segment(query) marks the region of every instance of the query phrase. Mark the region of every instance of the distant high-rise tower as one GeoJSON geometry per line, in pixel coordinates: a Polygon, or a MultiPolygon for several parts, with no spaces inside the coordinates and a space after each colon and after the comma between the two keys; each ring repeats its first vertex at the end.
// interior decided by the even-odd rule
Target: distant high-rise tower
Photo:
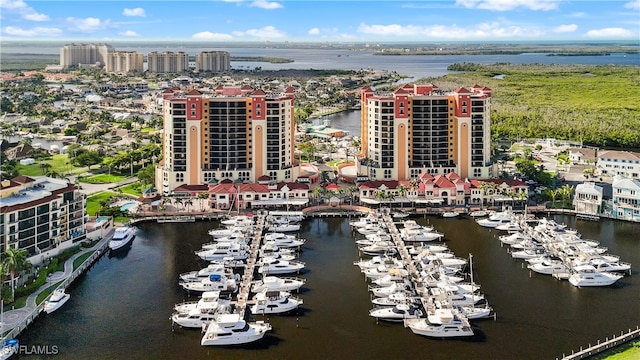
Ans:
{"type": "Polygon", "coordinates": [[[230,54],[225,51],[206,51],[200,53],[196,55],[195,60],[195,70],[199,72],[225,72],[230,70],[230,54]]]}
{"type": "Polygon", "coordinates": [[[144,71],[143,66],[143,62],[144,58],[142,54],[132,51],[114,51],[109,53],[107,57],[106,72],[123,73],[129,73],[134,72],[141,73],[144,71]]]}
{"type": "Polygon", "coordinates": [[[60,64],[64,69],[71,68],[80,67],[83,65],[92,65],[99,64],[100,68],[106,65],[108,54],[114,50],[113,46],[106,44],[67,44],[60,49],[60,64]]]}
{"type": "Polygon", "coordinates": [[[375,93],[370,87],[365,87],[361,90],[362,126],[361,151],[358,173],[376,180],[406,180],[417,177],[421,173],[426,172],[433,175],[454,172],[463,177],[476,178],[493,177],[493,167],[490,161],[491,150],[490,137],[490,119],[491,89],[475,85],[470,90],[463,88],[448,93],[440,90],[434,85],[411,85],[407,84],[390,93],[375,93]]]}
{"type": "Polygon", "coordinates": [[[153,73],[181,73],[189,71],[189,58],[187,53],[183,52],[152,52],[147,55],[148,72],[153,73]]]}
{"type": "Polygon", "coordinates": [[[205,95],[195,89],[185,94],[171,88],[163,93],[164,99],[163,159],[156,170],[156,184],[163,194],[169,194],[180,185],[206,184],[228,179],[233,181],[253,183],[264,180],[287,182],[295,181],[299,175],[299,169],[294,160],[294,133],[295,129],[294,114],[294,89],[289,87],[280,93],[267,93],[249,86],[237,87],[227,87],[219,86],[212,95],[205,95]]]}

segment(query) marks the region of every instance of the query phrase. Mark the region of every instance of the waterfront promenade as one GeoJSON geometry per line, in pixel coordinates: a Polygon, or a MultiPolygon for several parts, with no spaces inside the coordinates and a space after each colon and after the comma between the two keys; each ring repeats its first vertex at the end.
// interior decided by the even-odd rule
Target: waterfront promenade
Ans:
{"type": "Polygon", "coordinates": [[[108,244],[113,235],[113,230],[91,247],[78,252],[69,258],[64,264],[64,271],[53,273],[49,275],[44,285],[31,294],[27,297],[25,306],[17,309],[5,310],[3,314],[0,331],[3,340],[16,337],[21,332],[40,314],[44,307],[46,300],[44,300],[39,304],[37,304],[37,299],[40,294],[53,285],[59,284],[59,287],[66,288],[79,276],[89,269],[91,264],[104,254],[108,244]],[[94,253],[85,260],[74,270],[74,261],[78,258],[83,256],[88,253],[94,253]]]}

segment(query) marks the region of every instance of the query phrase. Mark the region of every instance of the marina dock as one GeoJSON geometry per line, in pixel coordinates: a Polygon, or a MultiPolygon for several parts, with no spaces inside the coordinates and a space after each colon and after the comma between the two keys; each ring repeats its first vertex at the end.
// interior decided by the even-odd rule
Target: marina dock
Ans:
{"type": "Polygon", "coordinates": [[[266,216],[261,214],[262,215],[257,215],[257,220],[255,228],[252,234],[250,246],[250,252],[248,257],[239,291],[238,291],[236,308],[241,317],[244,317],[247,305],[249,304],[249,295],[259,251],[266,222],[266,216]]]}

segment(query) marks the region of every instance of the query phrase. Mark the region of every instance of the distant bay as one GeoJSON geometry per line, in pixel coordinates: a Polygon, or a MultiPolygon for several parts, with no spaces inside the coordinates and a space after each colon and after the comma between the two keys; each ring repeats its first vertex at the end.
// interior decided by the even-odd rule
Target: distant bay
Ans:
{"type": "MultiPolygon", "coordinates": [[[[612,54],[608,56],[548,56],[544,53],[526,53],[518,55],[402,55],[376,56],[373,51],[355,50],[344,48],[291,48],[247,47],[218,47],[196,42],[169,42],[165,43],[155,42],[146,43],[138,42],[108,42],[118,50],[129,51],[137,51],[144,54],[154,51],[183,51],[192,56],[202,51],[221,50],[229,52],[232,57],[249,58],[253,57],[266,58],[284,58],[294,60],[290,63],[275,63],[244,61],[231,61],[233,69],[253,69],[260,66],[264,70],[299,69],[337,69],[348,70],[371,69],[393,71],[410,77],[409,81],[415,81],[421,78],[442,76],[448,73],[447,66],[454,63],[469,62],[484,64],[504,63],[523,64],[560,64],[603,65],[607,64],[622,65],[640,65],[640,54],[612,54]]],[[[2,54],[58,54],[65,42],[2,41],[2,54]]]]}

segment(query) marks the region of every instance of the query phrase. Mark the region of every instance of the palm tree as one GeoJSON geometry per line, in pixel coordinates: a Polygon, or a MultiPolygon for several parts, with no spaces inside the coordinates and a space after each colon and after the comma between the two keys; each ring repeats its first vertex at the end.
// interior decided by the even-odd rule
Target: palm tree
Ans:
{"type": "Polygon", "coordinates": [[[184,203],[187,208],[187,212],[189,212],[189,209],[192,204],[193,206],[193,202],[191,198],[189,198],[185,200],[184,203]]]}
{"type": "Polygon", "coordinates": [[[325,192],[325,190],[323,187],[319,186],[313,189],[312,193],[319,203],[320,201],[324,196],[325,192]]]}
{"type": "Polygon", "coordinates": [[[359,190],[357,186],[355,185],[350,185],[347,189],[347,193],[348,193],[351,199],[351,205],[354,201],[354,196],[359,193],[359,190]]]}
{"type": "Polygon", "coordinates": [[[558,191],[553,189],[546,189],[545,191],[545,195],[550,198],[551,198],[552,202],[552,207],[555,207],[555,201],[558,195],[558,191]]]}
{"type": "Polygon", "coordinates": [[[202,192],[198,194],[197,198],[199,199],[200,205],[200,210],[203,211],[204,211],[202,203],[204,199],[208,199],[209,195],[208,192],[202,192]]]}
{"type": "Polygon", "coordinates": [[[23,249],[18,250],[13,248],[7,248],[5,252],[5,257],[2,262],[2,274],[9,274],[11,278],[11,301],[15,300],[14,299],[15,289],[15,284],[14,277],[16,272],[20,272],[29,268],[31,265],[26,257],[27,251],[23,249]]]}
{"type": "MultiPolygon", "coordinates": [[[[182,205],[183,203],[183,202],[182,198],[178,197],[177,197],[173,199],[173,202],[177,205],[182,205]]],[[[178,212],[180,211],[180,207],[176,206],[178,212]]]]}
{"type": "Polygon", "coordinates": [[[41,162],[40,165],[41,170],[43,175],[46,175],[52,167],[52,165],[48,163],[44,162],[41,162]]]}
{"type": "Polygon", "coordinates": [[[406,186],[401,184],[402,185],[398,185],[396,189],[397,190],[397,194],[402,198],[405,198],[409,190],[410,189],[406,186]]]}

